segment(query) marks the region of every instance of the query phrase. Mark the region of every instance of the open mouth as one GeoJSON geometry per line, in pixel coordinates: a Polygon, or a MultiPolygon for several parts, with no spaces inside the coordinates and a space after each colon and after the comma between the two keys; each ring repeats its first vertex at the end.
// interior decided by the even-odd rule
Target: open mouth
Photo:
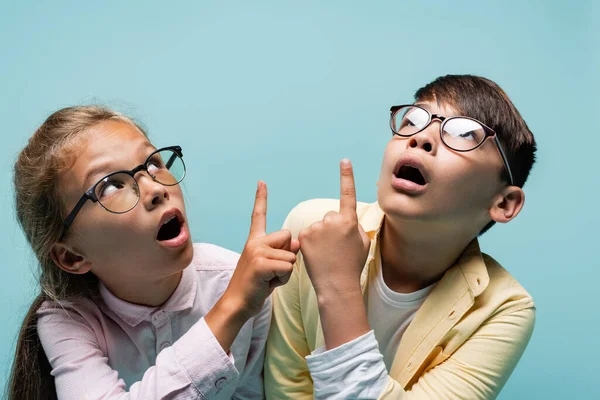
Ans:
{"type": "Polygon", "coordinates": [[[409,165],[405,165],[400,168],[395,174],[396,178],[406,180],[414,183],[420,186],[424,186],[427,182],[419,169],[415,167],[407,166],[409,165]]]}
{"type": "Polygon", "coordinates": [[[177,215],[172,215],[169,220],[162,224],[158,232],[157,239],[159,241],[163,241],[172,239],[177,237],[181,232],[182,224],[177,215]]]}

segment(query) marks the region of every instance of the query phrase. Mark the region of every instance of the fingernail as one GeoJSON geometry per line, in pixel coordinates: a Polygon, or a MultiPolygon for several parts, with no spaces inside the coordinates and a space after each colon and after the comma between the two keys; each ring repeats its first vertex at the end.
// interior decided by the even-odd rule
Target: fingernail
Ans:
{"type": "Polygon", "coordinates": [[[349,164],[349,160],[345,158],[341,160],[341,164],[345,166],[348,166],[349,164]]]}

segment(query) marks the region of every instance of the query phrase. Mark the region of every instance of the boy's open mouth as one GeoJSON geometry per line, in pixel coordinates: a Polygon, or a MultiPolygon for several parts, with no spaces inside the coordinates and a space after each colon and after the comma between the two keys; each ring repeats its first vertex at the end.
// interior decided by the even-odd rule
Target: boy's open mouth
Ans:
{"type": "Polygon", "coordinates": [[[393,171],[392,187],[401,192],[406,194],[417,195],[423,193],[429,185],[430,176],[421,158],[413,154],[405,153],[397,161],[393,171]]]}
{"type": "Polygon", "coordinates": [[[427,183],[421,172],[418,168],[407,165],[402,165],[395,174],[396,178],[403,179],[414,183],[421,186],[425,185],[427,183]]]}

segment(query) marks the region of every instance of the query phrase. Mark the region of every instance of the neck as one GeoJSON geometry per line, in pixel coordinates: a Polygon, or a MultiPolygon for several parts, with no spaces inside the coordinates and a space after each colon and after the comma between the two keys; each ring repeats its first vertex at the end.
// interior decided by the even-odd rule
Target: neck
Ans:
{"type": "Polygon", "coordinates": [[[397,292],[410,293],[422,289],[438,281],[453,264],[473,238],[471,233],[452,231],[439,226],[423,226],[423,222],[401,221],[394,221],[386,215],[380,235],[380,243],[383,278],[389,288],[397,292]]]}
{"type": "Polygon", "coordinates": [[[182,277],[181,271],[173,275],[158,280],[150,281],[139,281],[123,283],[124,282],[108,282],[104,281],[104,283],[113,294],[123,300],[131,303],[153,307],[157,307],[165,303],[175,291],[182,277]]]}

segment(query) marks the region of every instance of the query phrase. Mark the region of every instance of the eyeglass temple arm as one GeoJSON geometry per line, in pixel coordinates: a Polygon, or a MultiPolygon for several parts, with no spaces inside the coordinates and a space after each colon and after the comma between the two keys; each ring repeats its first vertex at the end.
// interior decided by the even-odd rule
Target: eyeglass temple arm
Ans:
{"type": "Polygon", "coordinates": [[[169,169],[170,169],[175,160],[180,156],[174,152],[169,159],[166,164],[166,168],[169,169]]]}
{"type": "Polygon", "coordinates": [[[85,203],[86,201],[90,199],[90,198],[86,192],[80,199],[71,212],[67,217],[64,222],[63,227],[63,232],[61,236],[61,238],[64,236],[72,223],[74,219],[85,203]]]}
{"type": "Polygon", "coordinates": [[[509,176],[510,184],[514,186],[514,181],[513,177],[508,160],[503,149],[503,148],[498,139],[497,136],[493,136],[496,143],[497,147],[502,158],[507,171],[509,176]]]}

